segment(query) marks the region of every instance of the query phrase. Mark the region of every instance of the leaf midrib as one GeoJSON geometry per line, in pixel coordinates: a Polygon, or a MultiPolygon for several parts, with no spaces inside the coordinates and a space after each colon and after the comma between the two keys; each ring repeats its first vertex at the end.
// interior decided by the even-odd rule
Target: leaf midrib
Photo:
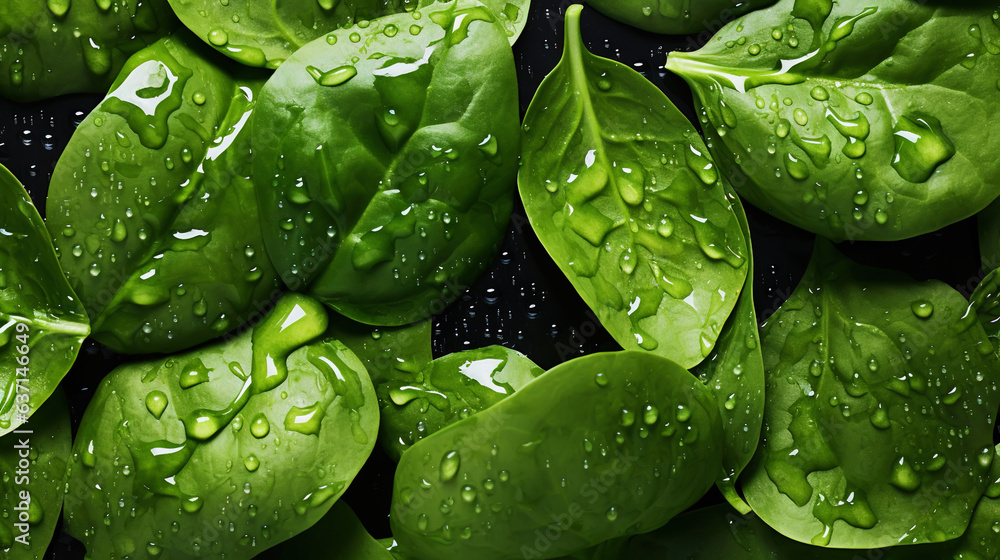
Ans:
{"type": "MultiPolygon", "coordinates": [[[[608,184],[613,190],[615,195],[619,195],[617,181],[612,171],[613,167],[607,153],[607,145],[600,126],[586,74],[584,56],[595,56],[584,48],[579,25],[568,27],[565,35],[566,53],[569,64],[573,89],[580,97],[580,101],[584,114],[581,120],[594,141],[599,161],[595,163],[603,166],[607,170],[608,184]]],[[[620,196],[612,196],[622,215],[628,217],[630,213],[628,208],[620,196]]],[[[638,243],[636,237],[630,229],[626,228],[630,246],[634,246],[638,243]]],[[[611,231],[621,228],[627,222],[617,220],[611,231]]],[[[646,260],[642,252],[636,252],[636,257],[646,260]]]]}

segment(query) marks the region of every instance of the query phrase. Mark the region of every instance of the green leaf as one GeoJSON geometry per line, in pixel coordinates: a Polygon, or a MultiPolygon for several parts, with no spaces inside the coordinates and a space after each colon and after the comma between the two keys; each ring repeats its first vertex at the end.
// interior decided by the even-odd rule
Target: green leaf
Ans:
{"type": "Polygon", "coordinates": [[[701,110],[707,141],[717,162],[741,195],[758,207],[783,220],[834,240],[897,240],[931,232],[975,214],[992,202],[1000,188],[1000,164],[994,156],[1000,148],[1000,138],[981,117],[1000,102],[996,76],[1000,73],[1000,31],[994,23],[995,4],[979,2],[956,8],[954,3],[890,0],[874,3],[864,0],[783,0],[769,9],[753,12],[724,27],[705,47],[693,53],[675,52],[668,57],[667,68],[684,77],[691,86],[701,110]]]}
{"type": "Polygon", "coordinates": [[[737,2],[730,0],[701,0],[694,2],[687,0],[659,0],[655,3],[648,0],[586,0],[588,4],[611,18],[650,32],[669,34],[693,34],[707,29],[714,30],[733,17],[774,3],[775,0],[752,0],[737,2]]]}
{"type": "Polygon", "coordinates": [[[282,560],[290,558],[313,558],[320,556],[327,560],[393,560],[392,554],[381,544],[370,536],[348,505],[339,500],[327,514],[309,529],[295,537],[255,557],[255,560],[282,560]]]}
{"type": "Polygon", "coordinates": [[[819,240],[809,269],[796,290],[761,330],[767,385],[763,440],[753,463],[745,474],[743,489],[748,502],[763,520],[790,539],[839,548],[869,548],[937,542],[957,538],[965,532],[974,505],[987,487],[994,454],[992,434],[1000,397],[994,375],[998,362],[993,347],[968,302],[958,292],[938,281],[917,282],[900,273],[857,265],[840,255],[828,242],[819,240]]]}
{"type": "Polygon", "coordinates": [[[48,195],[48,226],[58,248],[62,264],[93,320],[94,339],[121,353],[175,352],[199,344],[235,329],[264,310],[279,293],[277,277],[266,254],[258,221],[258,208],[250,173],[250,119],[265,73],[221,66],[226,61],[185,32],[163,40],[132,57],[106,99],[78,127],[56,167],[48,195]]]}
{"type": "Polygon", "coordinates": [[[955,543],[953,557],[958,559],[971,558],[978,558],[993,559],[1000,558],[1000,541],[997,536],[1000,525],[1000,445],[998,445],[989,477],[990,483],[983,497],[977,505],[966,533],[955,543]]]}
{"type": "Polygon", "coordinates": [[[519,38],[527,22],[531,6],[531,0],[480,0],[480,2],[489,8],[494,14],[508,37],[509,43],[513,46],[519,38]]]}
{"type": "Polygon", "coordinates": [[[127,60],[132,54],[171,32],[177,25],[177,20],[165,0],[9,0],[0,13],[0,96],[17,101],[33,101],[76,92],[105,92],[127,60]]]}
{"type": "Polygon", "coordinates": [[[404,454],[396,470],[390,521],[402,555],[442,560],[467,559],[551,558],[577,551],[614,537],[653,530],[697,501],[709,489],[722,466],[722,422],[710,390],[679,365],[652,353],[631,351],[590,355],[561,364],[489,409],[459,421],[418,442],[404,454]]]}
{"type": "Polygon", "coordinates": [[[381,409],[380,440],[388,455],[398,461],[400,456],[415,443],[447,426],[490,407],[527,385],[545,371],[519,352],[500,346],[492,346],[484,348],[449,354],[434,361],[416,373],[399,372],[376,386],[381,409]]]}
{"type": "Polygon", "coordinates": [[[625,558],[637,560],[651,559],[664,560],[716,560],[721,558],[747,560],[857,560],[871,559],[892,560],[959,559],[996,559],[1000,551],[995,529],[1000,521],[1000,458],[994,460],[991,478],[993,484],[975,508],[969,528],[961,538],[944,543],[909,546],[899,546],[861,551],[855,550],[826,549],[808,545],[783,537],[754,515],[739,516],[725,504],[683,514],[658,531],[630,538],[626,544],[614,543],[618,547],[608,546],[590,558],[596,560],[625,558]]]}
{"type": "MultiPolygon", "coordinates": [[[[225,55],[243,64],[258,67],[277,68],[296,51],[309,42],[326,36],[338,41],[336,30],[359,24],[367,27],[371,20],[397,13],[412,13],[439,0],[326,0],[288,0],[272,3],[265,9],[253,0],[168,0],[181,21],[201,39],[225,55]]],[[[513,44],[524,27],[530,0],[484,0],[483,4],[490,8],[503,26],[513,44]]]]}
{"type": "Polygon", "coordinates": [[[291,289],[306,291],[355,321],[383,325],[403,325],[426,318],[456,299],[491,261],[509,221],[519,145],[515,66],[506,38],[495,17],[481,5],[465,8],[452,0],[423,10],[420,21],[410,14],[391,15],[361,26],[336,31],[334,44],[321,38],[305,46],[284,62],[264,88],[253,125],[254,169],[269,255],[291,289]]]}
{"type": "Polygon", "coordinates": [[[723,460],[723,470],[716,484],[732,506],[744,513],[749,513],[750,508],[737,493],[736,481],[753,456],[758,446],[763,419],[762,412],[765,402],[765,378],[753,294],[753,260],[749,224],[740,199],[727,187],[727,191],[747,242],[749,267],[746,281],[733,312],[723,328],[712,354],[691,371],[713,390],[724,424],[725,446],[723,460]]]}
{"type": "Polygon", "coordinates": [[[433,362],[432,348],[432,326],[430,320],[399,327],[374,327],[355,322],[345,317],[334,315],[331,319],[327,334],[343,343],[355,353],[364,364],[376,388],[382,383],[400,376],[413,376],[433,362]]]}
{"type": "Polygon", "coordinates": [[[592,55],[584,47],[580,33],[580,5],[567,9],[564,58],[540,86],[525,116],[521,172],[518,177],[519,188],[530,223],[547,251],[618,343],[627,349],[650,349],[686,367],[693,367],[710,354],[747,278],[747,243],[722,181],[698,133],[660,90],[625,65],[592,55]]]}
{"type": "Polygon", "coordinates": [[[0,436],[18,428],[38,409],[55,390],[72,365],[90,328],[86,312],[67,282],[60,267],[45,225],[20,182],[0,164],[0,278],[0,436]]]}
{"type": "Polygon", "coordinates": [[[0,495],[0,551],[6,560],[42,560],[57,525],[63,501],[65,469],[70,452],[71,429],[68,404],[62,391],[56,391],[35,416],[16,433],[9,434],[0,439],[0,495]]]}
{"type": "Polygon", "coordinates": [[[232,59],[248,66],[276,68],[297,50],[307,43],[343,27],[348,27],[362,21],[371,20],[389,14],[415,10],[418,0],[287,0],[262,3],[251,0],[169,0],[171,6],[184,24],[206,43],[232,59]]]}
{"type": "Polygon", "coordinates": [[[66,531],[86,545],[91,558],[155,557],[165,559],[224,556],[232,560],[247,559],[303,531],[324,515],[362,468],[374,446],[378,425],[377,399],[363,364],[341,342],[320,338],[328,325],[324,306],[302,295],[286,295],[259,325],[233,339],[191,353],[119,367],[101,383],[80,424],[68,473],[68,493],[78,499],[66,503],[66,531]]]}

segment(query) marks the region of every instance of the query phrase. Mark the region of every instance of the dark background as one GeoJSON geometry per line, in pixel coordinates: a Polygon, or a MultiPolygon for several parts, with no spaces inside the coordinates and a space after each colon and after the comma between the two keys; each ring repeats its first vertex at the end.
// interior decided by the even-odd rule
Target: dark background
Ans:
{"type": "MultiPolygon", "coordinates": [[[[618,348],[597,322],[533,234],[518,199],[511,226],[495,263],[456,303],[434,318],[434,356],[497,343],[518,350],[546,369],[578,355],[618,348]]],[[[51,172],[77,124],[102,100],[102,95],[81,95],[25,105],[0,101],[0,163],[8,167],[25,185],[42,214],[51,172]]],[[[938,278],[968,296],[981,277],[975,219],[970,219],[930,235],[895,243],[846,243],[838,248],[862,263],[899,269],[920,279],[938,278]]],[[[667,53],[674,50],[694,50],[710,36],[672,37],[646,33],[611,20],[590,8],[583,15],[583,36],[591,52],[627,64],[661,88],[695,124],[691,94],[684,81],[664,70],[667,53]]],[[[813,243],[813,235],[772,218],[748,205],[757,275],[754,279],[755,303],[762,322],[791,294],[805,269],[813,243]]],[[[519,94],[522,116],[540,82],[558,62],[562,52],[562,11],[572,3],[566,0],[533,0],[527,27],[514,49],[520,83],[519,94]]],[[[377,445],[374,455],[344,497],[376,538],[389,536],[388,521],[393,465],[377,445]]],[[[70,398],[75,429],[95,387],[122,359],[95,343],[88,341],[63,384],[70,398]]],[[[46,558],[65,560],[80,560],[85,555],[83,546],[58,530],[46,558]]],[[[721,500],[713,492],[703,502],[721,500]]]]}

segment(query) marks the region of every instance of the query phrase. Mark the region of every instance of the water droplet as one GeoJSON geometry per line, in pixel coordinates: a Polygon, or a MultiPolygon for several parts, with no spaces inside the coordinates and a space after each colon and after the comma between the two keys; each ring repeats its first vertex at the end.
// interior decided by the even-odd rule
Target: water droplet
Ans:
{"type": "Polygon", "coordinates": [[[196,358],[186,363],[180,375],[179,382],[179,386],[184,389],[188,389],[195,386],[209,381],[209,373],[214,370],[206,366],[201,359],[196,358]]]}
{"type": "Polygon", "coordinates": [[[461,496],[463,500],[468,503],[474,502],[477,496],[477,494],[474,488],[470,486],[464,486],[461,490],[461,496]]]}
{"type": "Polygon", "coordinates": [[[909,464],[905,459],[901,458],[893,467],[889,480],[890,484],[902,490],[909,492],[915,492],[921,485],[921,479],[919,475],[909,464]]]}
{"type": "Polygon", "coordinates": [[[255,438],[260,439],[266,437],[269,433],[270,429],[270,425],[268,420],[264,414],[260,413],[255,417],[251,423],[250,428],[251,433],[255,438]]]}
{"type": "Polygon", "coordinates": [[[47,7],[52,13],[54,15],[59,18],[63,17],[68,12],[71,3],[70,0],[47,0],[47,7]]]}
{"type": "Polygon", "coordinates": [[[892,166],[903,179],[915,183],[922,183],[929,180],[938,167],[952,158],[956,153],[954,145],[944,133],[938,119],[925,115],[914,115],[912,116],[901,116],[894,128],[894,136],[896,151],[892,166]]]}
{"type": "Polygon", "coordinates": [[[811,90],[810,94],[813,99],[819,101],[825,101],[829,99],[829,93],[824,87],[820,86],[816,86],[811,90]]]}
{"type": "Polygon", "coordinates": [[[455,478],[460,468],[460,457],[458,451],[450,451],[443,456],[440,465],[439,475],[442,482],[447,482],[455,478]]]}
{"type": "Polygon", "coordinates": [[[685,422],[690,419],[691,415],[691,410],[684,406],[682,405],[677,406],[676,419],[681,422],[685,422]]]}
{"type": "Polygon", "coordinates": [[[288,412],[284,421],[284,426],[286,430],[301,433],[307,435],[318,435],[325,412],[321,402],[317,402],[310,406],[301,408],[299,407],[292,407],[288,412]]]}
{"type": "Polygon", "coordinates": [[[325,72],[314,66],[308,66],[307,71],[318,85],[332,87],[339,86],[349,81],[357,75],[357,70],[355,66],[351,65],[344,65],[325,72]]]}
{"type": "Polygon", "coordinates": [[[209,33],[208,38],[209,42],[213,45],[217,47],[221,47],[226,45],[229,41],[227,32],[222,29],[214,29],[209,33]]]}
{"type": "Polygon", "coordinates": [[[932,303],[925,300],[921,300],[911,303],[911,310],[915,316],[925,319],[929,318],[933,315],[934,308],[932,303]]]}
{"type": "Polygon", "coordinates": [[[808,114],[804,110],[800,108],[796,108],[793,113],[793,117],[796,123],[801,126],[804,126],[808,124],[809,120],[808,114]]]}
{"type": "Polygon", "coordinates": [[[694,146],[690,146],[686,156],[687,165],[698,177],[705,185],[714,185],[718,180],[718,173],[713,162],[704,155],[694,146]]]}
{"type": "Polygon", "coordinates": [[[161,391],[156,390],[148,393],[145,399],[145,405],[150,414],[153,415],[156,419],[160,419],[168,403],[167,395],[161,391]]]}
{"type": "Polygon", "coordinates": [[[651,405],[647,405],[644,412],[643,417],[643,421],[648,425],[652,425],[656,423],[659,417],[659,411],[655,406],[651,405]]]}

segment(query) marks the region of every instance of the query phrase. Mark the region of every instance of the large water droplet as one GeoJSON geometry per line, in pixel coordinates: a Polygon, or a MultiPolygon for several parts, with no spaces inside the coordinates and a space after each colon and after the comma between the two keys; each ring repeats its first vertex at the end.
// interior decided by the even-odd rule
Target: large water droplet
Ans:
{"type": "Polygon", "coordinates": [[[894,134],[896,153],[892,166],[903,179],[915,183],[927,182],[939,166],[952,158],[956,152],[954,145],[944,133],[938,119],[924,115],[902,116],[894,127],[894,134]]]}
{"type": "Polygon", "coordinates": [[[450,451],[444,455],[441,461],[439,474],[442,482],[447,482],[454,479],[458,472],[460,467],[460,457],[458,451],[450,451]]]}
{"type": "Polygon", "coordinates": [[[266,437],[269,433],[270,429],[270,423],[264,414],[260,412],[252,421],[250,427],[251,434],[256,438],[259,439],[266,437]]]}
{"type": "Polygon", "coordinates": [[[167,395],[161,391],[156,390],[148,393],[145,399],[145,404],[148,411],[157,419],[161,417],[168,403],[167,395]]]}
{"type": "Polygon", "coordinates": [[[313,66],[308,66],[307,71],[318,85],[332,87],[339,86],[349,81],[357,75],[357,69],[352,65],[344,65],[325,72],[313,66]]]}
{"type": "Polygon", "coordinates": [[[284,426],[286,430],[292,431],[308,435],[318,435],[325,410],[320,402],[318,402],[310,406],[302,408],[298,407],[292,407],[288,412],[284,421],[284,426]]]}

